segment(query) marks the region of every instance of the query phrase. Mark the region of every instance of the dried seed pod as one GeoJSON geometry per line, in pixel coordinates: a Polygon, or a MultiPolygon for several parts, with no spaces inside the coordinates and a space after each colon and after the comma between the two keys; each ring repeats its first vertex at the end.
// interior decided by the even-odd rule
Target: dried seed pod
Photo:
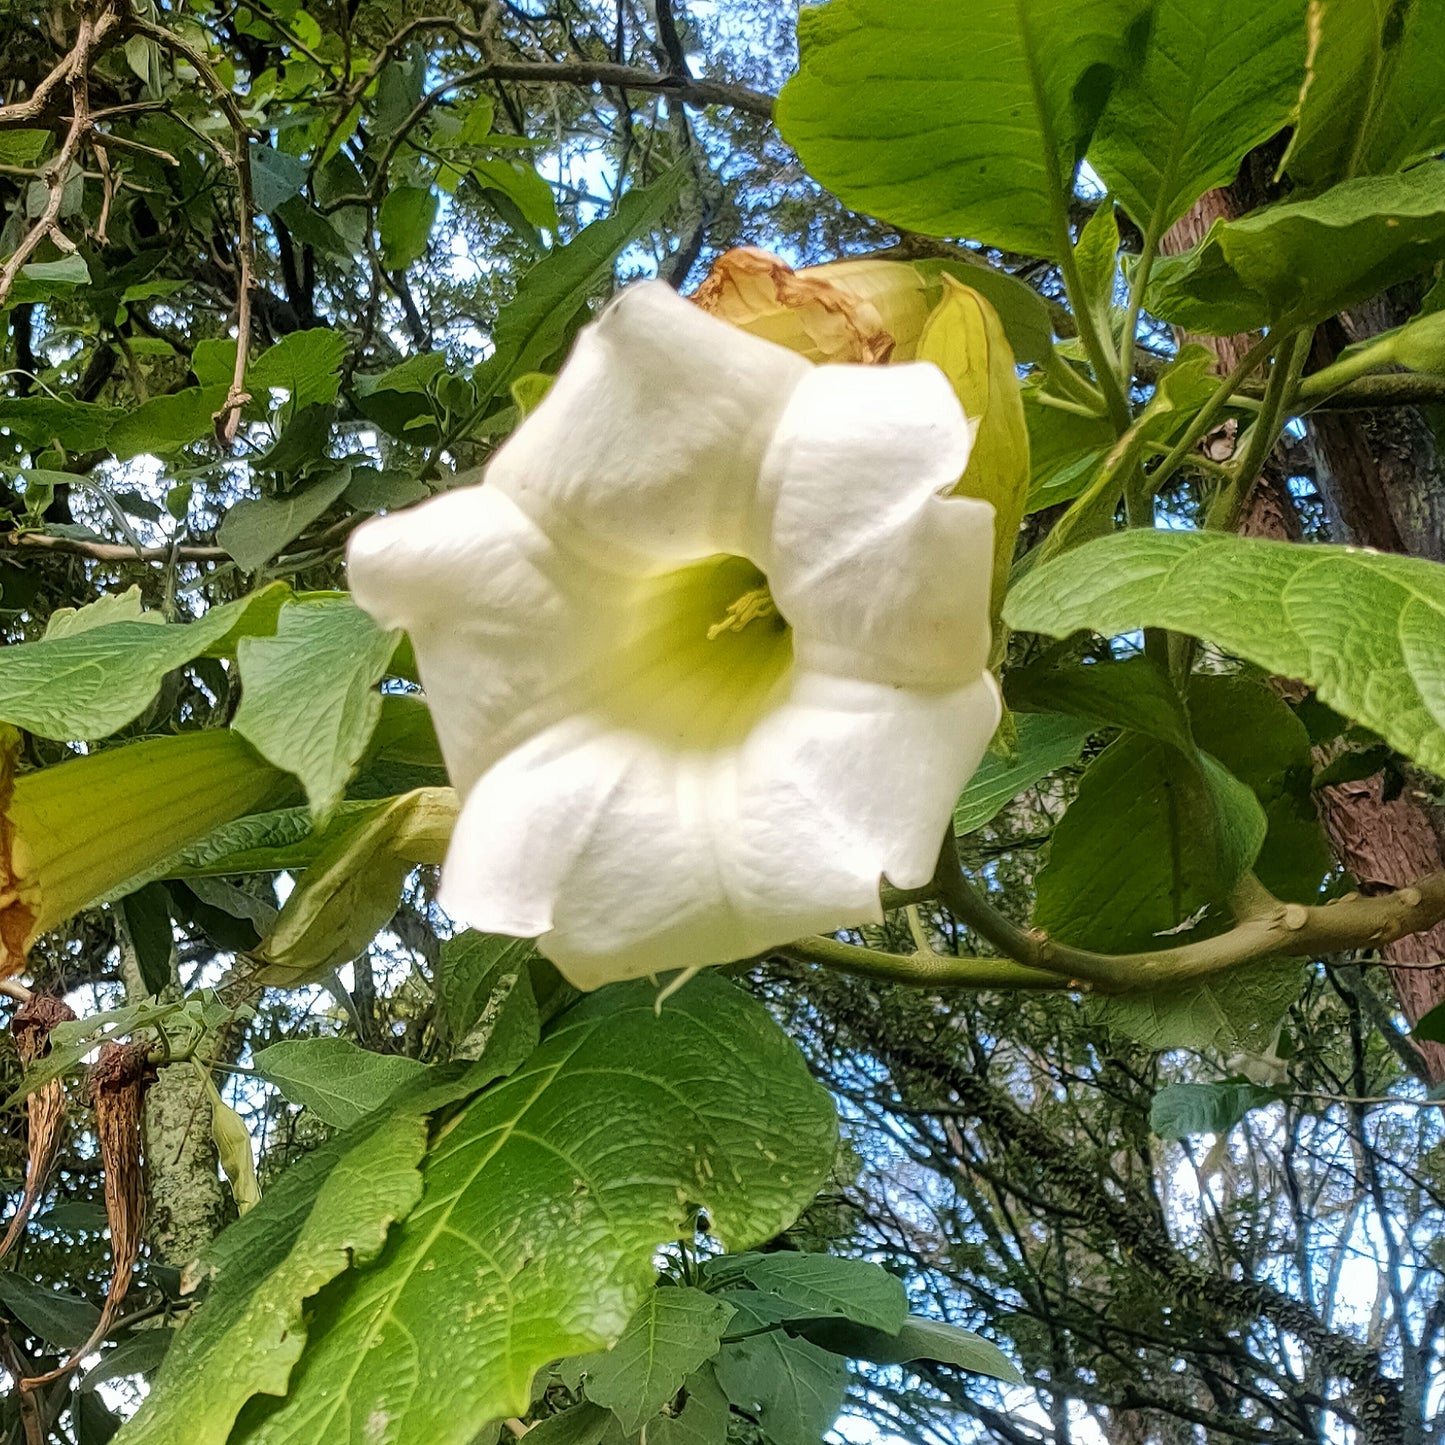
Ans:
{"type": "Polygon", "coordinates": [[[156,1077],[148,1058],[148,1044],[104,1043],[88,1076],[87,1086],[95,1112],[104,1181],[104,1194],[112,1251],[112,1274],[101,1316],[90,1338],[64,1363],[44,1376],[21,1381],[23,1389],[36,1389],[70,1372],[106,1335],[129,1288],[142,1237],[145,1205],[145,1195],[141,1156],[141,1111],[145,1087],[156,1077]]]}
{"type": "MultiPolygon", "coordinates": [[[[54,1078],[30,1094],[27,1100],[28,1128],[28,1160],[23,1193],[0,1245],[0,1260],[8,1254],[22,1234],[44,1188],[59,1151],[65,1120],[65,1095],[62,1080],[54,1078]]],[[[20,1058],[27,1068],[50,1051],[50,1032],[58,1023],[76,1018],[74,1011],[59,997],[41,994],[26,1000],[16,1011],[10,1024],[20,1058]]]]}

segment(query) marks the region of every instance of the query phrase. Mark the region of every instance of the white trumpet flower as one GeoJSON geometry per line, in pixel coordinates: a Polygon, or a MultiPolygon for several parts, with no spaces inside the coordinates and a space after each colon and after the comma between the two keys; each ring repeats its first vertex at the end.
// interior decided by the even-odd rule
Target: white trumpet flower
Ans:
{"type": "Polygon", "coordinates": [[[929,879],[959,790],[982,758],[1001,711],[988,667],[992,507],[948,494],[966,466],[972,430],[944,376],[932,365],[819,365],[707,315],[659,282],[631,286],[583,331],[549,394],[490,462],[483,481],[358,528],[348,552],[354,598],[383,626],[409,632],[450,775],[464,802],[443,871],[439,902],[455,918],[481,930],[539,938],[539,946],[577,987],[744,958],[803,935],[881,919],[880,880],[907,889],[929,879]]]}

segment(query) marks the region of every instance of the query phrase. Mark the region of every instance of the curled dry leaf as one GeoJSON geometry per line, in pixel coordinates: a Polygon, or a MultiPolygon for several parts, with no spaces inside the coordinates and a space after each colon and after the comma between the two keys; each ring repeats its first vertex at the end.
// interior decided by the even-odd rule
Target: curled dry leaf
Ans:
{"type": "Polygon", "coordinates": [[[43,1376],[22,1380],[22,1389],[33,1390],[68,1374],[109,1332],[130,1285],[141,1242],[145,1207],[145,1196],[141,1157],[141,1111],[145,1089],[155,1076],[145,1043],[104,1043],[88,1076],[87,1086],[95,1112],[104,1181],[104,1195],[112,1252],[112,1275],[99,1320],[89,1339],[58,1367],[43,1376]]]}
{"type": "MultiPolygon", "coordinates": [[[[27,1100],[28,1124],[28,1160],[23,1194],[0,1245],[0,1260],[7,1256],[23,1232],[39,1198],[59,1150],[65,1119],[65,1096],[62,1081],[57,1077],[31,1093],[27,1100]]],[[[13,1017],[11,1027],[20,1059],[26,1067],[49,1052],[51,1031],[58,1023],[76,1018],[74,1011],[60,998],[39,993],[22,1003],[13,1017]]]]}

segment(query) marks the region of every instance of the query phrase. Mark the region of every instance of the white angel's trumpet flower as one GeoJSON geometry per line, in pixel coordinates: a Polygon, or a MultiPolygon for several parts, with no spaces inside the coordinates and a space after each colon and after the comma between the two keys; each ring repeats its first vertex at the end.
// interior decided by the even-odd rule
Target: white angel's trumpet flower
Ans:
{"type": "Polygon", "coordinates": [[[948,493],[965,468],[972,432],[948,383],[933,365],[819,365],[707,315],[659,282],[631,286],[583,331],[549,394],[490,462],[484,481],[358,528],[348,551],[354,597],[381,625],[410,633],[449,772],[464,802],[441,877],[440,903],[455,918],[481,930],[533,938],[576,987],[741,959],[803,935],[881,919],[880,880],[905,888],[928,881],[959,790],[980,761],[1001,711],[987,668],[992,508],[948,493]]]}

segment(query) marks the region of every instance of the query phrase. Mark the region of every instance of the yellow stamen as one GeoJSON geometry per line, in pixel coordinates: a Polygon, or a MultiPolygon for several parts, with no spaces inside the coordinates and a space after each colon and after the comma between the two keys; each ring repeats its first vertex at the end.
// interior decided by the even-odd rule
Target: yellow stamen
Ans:
{"type": "Polygon", "coordinates": [[[707,633],[708,640],[715,640],[725,632],[742,632],[752,621],[777,615],[777,609],[768,587],[763,585],[746,592],[730,604],[723,619],[710,627],[707,633]]]}

